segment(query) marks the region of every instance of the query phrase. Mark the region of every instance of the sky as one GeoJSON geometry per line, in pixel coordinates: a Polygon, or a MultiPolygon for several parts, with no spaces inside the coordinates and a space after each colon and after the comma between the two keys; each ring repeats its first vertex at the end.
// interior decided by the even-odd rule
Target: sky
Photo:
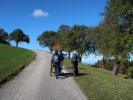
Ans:
{"type": "MultiPolygon", "coordinates": [[[[6,29],[5,30],[6,32],[11,33],[13,30],[18,28],[23,30],[24,33],[29,35],[30,39],[30,44],[22,43],[19,45],[22,47],[30,49],[35,49],[44,50],[47,48],[41,48],[37,41],[37,37],[43,32],[47,30],[51,30],[56,31],[61,24],[66,24],[71,26],[75,24],[83,24],[89,26],[94,26],[98,24],[102,21],[103,17],[99,14],[103,12],[105,6],[106,0],[0,0],[0,28],[6,29]]],[[[11,43],[14,45],[14,42],[11,43]]]]}

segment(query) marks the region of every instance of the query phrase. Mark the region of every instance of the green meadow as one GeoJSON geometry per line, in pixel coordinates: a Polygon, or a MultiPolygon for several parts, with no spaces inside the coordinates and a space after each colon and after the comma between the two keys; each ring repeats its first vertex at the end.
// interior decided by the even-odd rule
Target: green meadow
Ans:
{"type": "MultiPolygon", "coordinates": [[[[105,70],[103,70],[99,68],[95,68],[88,65],[83,64],[79,64],[79,69],[80,75],[77,77],[75,78],[74,76],[74,79],[79,86],[80,88],[88,98],[88,100],[133,100],[133,79],[123,79],[125,78],[121,75],[115,76],[110,72],[105,70]]],[[[72,69],[71,64],[69,60],[65,60],[64,64],[66,69],[70,72],[72,72],[72,69]]]]}
{"type": "Polygon", "coordinates": [[[21,48],[18,48],[11,46],[0,44],[0,82],[1,82],[13,75],[17,73],[18,72],[32,61],[35,55],[32,51],[21,48]]]}

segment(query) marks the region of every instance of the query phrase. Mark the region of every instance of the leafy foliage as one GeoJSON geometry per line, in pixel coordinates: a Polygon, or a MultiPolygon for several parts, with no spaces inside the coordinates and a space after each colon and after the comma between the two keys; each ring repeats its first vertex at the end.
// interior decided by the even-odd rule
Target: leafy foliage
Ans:
{"type": "Polygon", "coordinates": [[[132,9],[133,4],[131,0],[109,0],[107,3],[105,10],[103,14],[105,17],[104,21],[107,23],[107,27],[109,28],[105,28],[109,32],[105,32],[105,34],[111,33],[110,34],[108,37],[109,37],[111,41],[108,41],[106,42],[111,44],[109,46],[113,45],[112,46],[111,48],[109,48],[109,51],[112,51],[113,56],[117,59],[122,60],[127,57],[130,57],[128,56],[129,52],[132,52],[133,42],[133,32],[131,30],[133,29],[132,25],[133,27],[132,19],[133,21],[133,7],[132,9]]]}
{"type": "Polygon", "coordinates": [[[53,31],[46,31],[42,33],[37,39],[39,43],[42,47],[48,47],[51,51],[55,48],[53,48],[56,44],[58,42],[57,39],[58,41],[57,33],[53,31]]]}
{"type": "Polygon", "coordinates": [[[128,67],[127,73],[128,77],[133,78],[133,67],[128,67]]]}
{"type": "Polygon", "coordinates": [[[70,31],[71,27],[67,25],[63,25],[65,24],[61,25],[60,24],[58,31],[58,36],[59,34],[58,38],[59,36],[59,41],[62,46],[61,49],[65,50],[69,52],[70,51],[72,51],[72,47],[71,43],[72,39],[70,38],[71,36],[71,32],[70,31]]]}
{"type": "Polygon", "coordinates": [[[9,44],[10,44],[8,41],[8,35],[7,31],[6,33],[4,29],[0,28],[0,43],[9,44]]]}
{"type": "Polygon", "coordinates": [[[118,67],[119,69],[119,64],[120,64],[130,58],[129,53],[130,55],[133,51],[133,30],[133,22],[132,24],[133,16],[133,10],[132,5],[133,7],[133,2],[130,0],[108,0],[104,11],[103,14],[104,18],[103,22],[98,25],[94,30],[93,35],[92,33],[93,40],[94,40],[99,53],[101,53],[102,54],[104,58],[111,58],[115,60],[117,68],[116,69],[114,72],[116,74],[117,74],[116,71],[118,67]]]}

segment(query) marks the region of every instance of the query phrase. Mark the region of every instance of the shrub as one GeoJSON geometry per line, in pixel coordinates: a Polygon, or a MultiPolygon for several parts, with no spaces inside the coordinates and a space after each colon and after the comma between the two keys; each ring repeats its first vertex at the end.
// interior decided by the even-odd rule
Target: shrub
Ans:
{"type": "Polygon", "coordinates": [[[120,65],[119,72],[119,73],[124,74],[126,74],[127,70],[129,66],[132,66],[128,60],[124,61],[122,61],[120,65]]]}
{"type": "Polygon", "coordinates": [[[127,72],[128,77],[133,78],[133,67],[128,67],[127,72]]]}

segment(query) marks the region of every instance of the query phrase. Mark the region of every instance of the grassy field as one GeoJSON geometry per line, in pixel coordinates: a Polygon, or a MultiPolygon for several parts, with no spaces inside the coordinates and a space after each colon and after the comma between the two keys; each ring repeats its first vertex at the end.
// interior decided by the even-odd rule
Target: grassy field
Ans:
{"type": "MultiPolygon", "coordinates": [[[[79,71],[81,75],[75,78],[74,78],[77,83],[78,84],[80,88],[88,98],[90,100],[133,100],[133,79],[124,79],[124,78],[120,76],[116,76],[112,75],[112,73],[108,71],[96,68],[91,67],[88,65],[83,64],[79,64],[79,71]]],[[[65,60],[64,64],[66,69],[70,72],[72,71],[71,66],[71,64],[69,60],[65,60]]]]}
{"type": "Polygon", "coordinates": [[[31,60],[33,60],[35,54],[31,51],[21,48],[18,48],[14,47],[1,44],[0,45],[0,83],[4,81],[8,78],[10,77],[8,76],[12,76],[18,72],[25,66],[31,62],[31,60]]]}

